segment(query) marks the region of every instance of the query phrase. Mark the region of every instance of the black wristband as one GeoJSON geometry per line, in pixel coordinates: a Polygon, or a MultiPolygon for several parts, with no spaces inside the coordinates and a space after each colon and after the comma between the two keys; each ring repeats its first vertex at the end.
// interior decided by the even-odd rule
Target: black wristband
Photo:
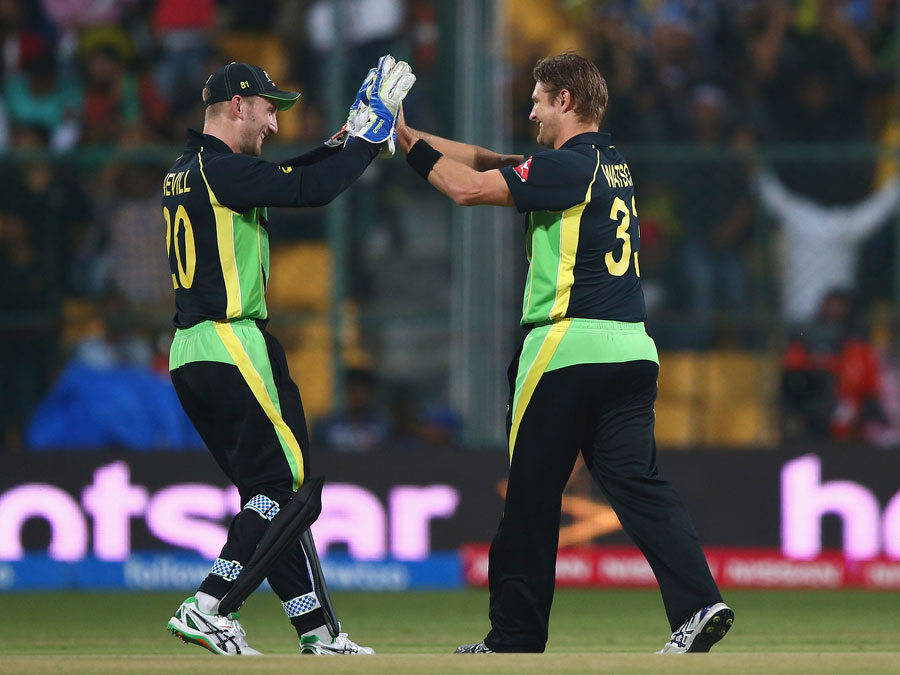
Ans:
{"type": "Polygon", "coordinates": [[[412,147],[408,153],[406,159],[407,163],[423,178],[427,180],[430,172],[437,161],[444,155],[436,150],[425,141],[420,139],[412,147]]]}

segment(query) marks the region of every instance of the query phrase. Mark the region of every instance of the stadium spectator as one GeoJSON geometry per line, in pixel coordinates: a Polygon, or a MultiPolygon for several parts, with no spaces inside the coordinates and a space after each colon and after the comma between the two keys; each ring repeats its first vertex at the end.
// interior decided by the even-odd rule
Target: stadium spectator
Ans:
{"type": "Polygon", "coordinates": [[[366,369],[355,368],[347,370],[345,391],[346,401],[346,413],[322,419],[313,426],[313,444],[316,448],[347,452],[367,452],[384,447],[389,431],[388,424],[379,412],[377,406],[377,383],[372,372],[366,369]]]}
{"type": "Polygon", "coordinates": [[[164,372],[154,372],[154,348],[135,316],[130,314],[120,298],[109,296],[102,301],[97,331],[87,334],[75,344],[72,355],[54,384],[35,411],[26,431],[25,443],[30,450],[87,450],[108,449],[152,451],[162,448],[169,450],[201,450],[204,446],[179,403],[174,388],[164,372]]]}
{"type": "Polygon", "coordinates": [[[419,450],[432,448],[451,447],[458,442],[461,429],[461,421],[458,415],[448,408],[436,405],[427,406],[423,410],[419,402],[420,398],[416,394],[411,384],[401,384],[394,387],[389,398],[389,409],[390,417],[387,447],[400,450],[419,450]]]}
{"type": "Polygon", "coordinates": [[[116,31],[115,27],[130,23],[131,19],[140,12],[142,5],[148,4],[141,0],[55,0],[41,0],[40,4],[47,21],[54,26],[58,35],[58,54],[61,61],[68,62],[74,61],[81,33],[98,27],[108,27],[116,31]]]}
{"type": "Polygon", "coordinates": [[[597,20],[586,22],[584,28],[588,52],[608,81],[610,86],[616,93],[616,105],[610,108],[608,119],[609,127],[617,129],[617,138],[625,142],[654,136],[655,116],[652,110],[651,97],[644,95],[641,85],[641,58],[639,51],[642,41],[636,27],[632,25],[621,5],[613,3],[601,3],[596,10],[597,20]]]}
{"type": "Polygon", "coordinates": [[[321,54],[325,54],[338,44],[347,53],[348,59],[347,69],[354,72],[395,46],[394,41],[398,39],[405,20],[405,0],[358,0],[353,7],[353,16],[335,16],[336,11],[345,12],[350,10],[335,0],[316,0],[310,3],[307,19],[307,28],[313,48],[321,54]],[[366,21],[353,20],[354,17],[366,16],[366,21]]]}
{"type": "Polygon", "coordinates": [[[0,316],[4,327],[0,331],[0,372],[4,373],[4,386],[0,392],[0,441],[15,448],[21,435],[22,427],[50,386],[60,361],[60,331],[63,299],[76,292],[78,270],[73,252],[78,245],[90,212],[86,197],[76,182],[52,165],[47,155],[48,133],[43,127],[16,126],[13,131],[17,151],[22,154],[3,166],[0,178],[0,316]]]}
{"type": "Polygon", "coordinates": [[[826,295],[816,319],[796,331],[790,340],[782,359],[783,436],[787,438],[798,437],[839,440],[862,439],[867,423],[886,421],[878,401],[881,390],[881,376],[878,356],[858,327],[852,295],[843,289],[834,289],[826,295]]]}
{"type": "Polygon", "coordinates": [[[91,242],[80,251],[83,265],[91,274],[89,287],[92,295],[102,296],[112,292],[119,296],[130,306],[158,307],[170,301],[172,283],[167,276],[168,264],[164,251],[158,249],[159,227],[147,214],[156,212],[158,205],[158,177],[163,172],[155,163],[132,159],[119,161],[109,166],[104,173],[103,187],[95,198],[96,214],[89,238],[91,242]]]}
{"type": "MultiPolygon", "coordinates": [[[[357,0],[353,5],[335,0],[314,0],[308,3],[305,26],[314,62],[325,63],[329,53],[339,45],[346,57],[345,72],[355,72],[366,68],[382,54],[391,53],[400,58],[406,58],[405,48],[398,51],[396,42],[401,35],[406,15],[406,0],[357,0]],[[356,19],[365,16],[365,21],[356,19]]],[[[302,62],[295,65],[303,70],[302,79],[306,81],[311,91],[304,109],[304,126],[309,126],[309,132],[320,135],[325,127],[317,128],[316,123],[324,120],[324,111],[318,103],[324,101],[324,85],[315,72],[311,72],[302,62]]]]}
{"type": "Polygon", "coordinates": [[[90,26],[103,25],[115,25],[121,21],[128,10],[141,3],[142,0],[103,0],[99,2],[95,0],[40,0],[40,4],[46,17],[58,27],[60,31],[72,30],[76,31],[90,26]]]}
{"type": "Polygon", "coordinates": [[[161,49],[156,69],[157,85],[168,105],[178,112],[185,101],[193,102],[196,97],[194,92],[195,82],[205,80],[208,64],[207,60],[212,50],[212,40],[216,23],[218,0],[194,0],[187,2],[180,0],[156,0],[152,16],[152,29],[161,49]]]}
{"type": "Polygon", "coordinates": [[[140,73],[131,63],[134,51],[131,41],[122,30],[105,28],[92,30],[83,35],[80,50],[83,67],[83,125],[82,144],[102,144],[135,145],[161,139],[159,132],[166,123],[168,111],[165,101],[151,79],[140,73]]]}
{"type": "MultiPolygon", "coordinates": [[[[683,315],[677,299],[683,294],[673,280],[679,276],[680,257],[678,253],[678,242],[682,232],[682,226],[677,215],[676,190],[672,182],[661,177],[649,167],[639,168],[636,163],[632,173],[642,175],[641,207],[640,216],[641,242],[640,259],[642,285],[648,316],[683,315]]],[[[661,342],[669,347],[672,341],[664,336],[661,342]]]]}
{"type": "MultiPolygon", "coordinates": [[[[772,5],[767,28],[755,43],[756,72],[762,86],[768,119],[768,130],[771,139],[784,142],[851,141],[873,139],[879,131],[867,122],[867,109],[873,90],[876,63],[862,34],[844,14],[842,3],[829,1],[801,5],[792,9],[782,5],[772,5]]],[[[852,170],[847,171],[850,158],[843,157],[840,162],[824,163],[815,171],[809,171],[805,159],[781,166],[778,173],[790,189],[822,203],[837,203],[858,200],[869,190],[872,168],[871,160],[853,161],[852,170]]]]}
{"type": "MultiPolygon", "coordinates": [[[[687,304],[696,325],[700,328],[718,313],[730,312],[743,314],[749,303],[748,276],[746,257],[754,216],[753,202],[745,173],[738,157],[727,151],[747,133],[735,127],[730,104],[723,91],[714,85],[706,83],[695,88],[691,97],[691,123],[690,138],[696,148],[713,152],[697,158],[686,171],[680,164],[673,178],[678,199],[677,210],[683,233],[682,256],[683,270],[687,283],[687,304]]],[[[709,333],[701,328],[701,344],[708,345],[709,333]]]]}
{"type": "Polygon", "coordinates": [[[22,220],[32,243],[36,247],[37,259],[34,272],[42,277],[39,282],[49,297],[58,302],[64,297],[77,294],[80,274],[75,255],[82,243],[91,215],[92,206],[77,177],[54,162],[47,152],[51,140],[47,129],[41,125],[33,126],[18,125],[13,127],[14,149],[20,153],[18,160],[0,187],[0,199],[22,220]]]}
{"type": "Polygon", "coordinates": [[[812,320],[830,289],[834,287],[853,289],[856,284],[856,256],[862,241],[884,223],[891,214],[896,212],[900,189],[900,181],[896,177],[856,205],[826,206],[789,191],[771,171],[763,170],[756,175],[756,183],[762,206],[775,218],[781,239],[780,281],[781,287],[781,314],[788,323],[803,323],[812,320]]]}
{"type": "Polygon", "coordinates": [[[64,76],[60,70],[53,47],[48,44],[43,44],[22,61],[22,70],[6,77],[3,84],[3,92],[9,124],[40,127],[46,130],[50,138],[50,149],[59,152],[70,150],[78,143],[81,132],[81,118],[82,92],[78,82],[64,76]]]}
{"type": "Polygon", "coordinates": [[[58,33],[57,26],[44,15],[38,2],[25,2],[21,0],[0,0],[0,37],[2,72],[4,77],[19,72],[25,63],[49,46],[56,44],[58,33]]]}
{"type": "Polygon", "coordinates": [[[73,347],[70,362],[96,370],[109,370],[121,367],[134,367],[144,370],[149,370],[153,364],[153,346],[148,336],[136,326],[137,321],[122,298],[115,295],[108,295],[99,303],[100,311],[100,330],[84,335],[73,347]]]}
{"type": "Polygon", "coordinates": [[[863,435],[865,440],[881,447],[900,448],[900,363],[897,346],[897,323],[893,304],[882,300],[869,309],[871,327],[869,340],[878,358],[879,384],[877,399],[880,416],[872,416],[863,423],[863,435]]]}

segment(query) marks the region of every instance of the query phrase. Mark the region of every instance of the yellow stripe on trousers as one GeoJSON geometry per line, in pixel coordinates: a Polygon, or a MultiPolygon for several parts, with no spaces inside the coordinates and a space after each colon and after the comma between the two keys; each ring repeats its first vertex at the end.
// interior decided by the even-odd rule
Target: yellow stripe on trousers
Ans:
{"type": "Polygon", "coordinates": [[[571,319],[563,319],[553,324],[543,341],[537,355],[528,370],[521,388],[514,400],[514,407],[509,439],[509,455],[511,463],[519,428],[527,407],[541,377],[551,360],[571,323],[571,319]]]}
{"type": "Polygon", "coordinates": [[[298,490],[305,480],[302,452],[294,434],[283,418],[269,394],[262,377],[253,365],[250,358],[229,322],[215,322],[216,331],[252,392],[273,425],[280,438],[285,455],[294,475],[294,491],[298,490]]]}

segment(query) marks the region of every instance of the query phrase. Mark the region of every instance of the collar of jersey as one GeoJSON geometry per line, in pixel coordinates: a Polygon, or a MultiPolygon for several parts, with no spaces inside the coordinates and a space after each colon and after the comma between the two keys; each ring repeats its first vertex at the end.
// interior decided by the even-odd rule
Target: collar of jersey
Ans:
{"type": "Polygon", "coordinates": [[[611,134],[603,132],[586,132],[574,136],[565,142],[560,149],[571,147],[580,144],[588,144],[598,146],[607,146],[611,145],[611,134]]]}
{"type": "Polygon", "coordinates": [[[210,150],[229,153],[233,152],[225,142],[218,138],[208,134],[204,134],[193,129],[188,129],[188,148],[194,150],[198,150],[202,147],[210,150]]]}

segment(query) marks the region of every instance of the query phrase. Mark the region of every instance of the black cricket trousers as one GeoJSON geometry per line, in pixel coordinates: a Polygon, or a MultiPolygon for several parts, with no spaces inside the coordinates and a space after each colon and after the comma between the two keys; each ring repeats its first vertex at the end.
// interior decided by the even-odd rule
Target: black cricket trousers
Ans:
{"type": "MultiPolygon", "coordinates": [[[[673,630],[699,608],[722,600],[682,501],[669,483],[658,477],[654,433],[654,412],[659,366],[653,361],[639,360],[620,363],[586,363],[542,373],[519,423],[511,458],[504,514],[490,548],[489,569],[491,630],[484,642],[497,652],[543,652],[547,641],[549,616],[554,592],[562,494],[579,452],[627,532],[648,560],[659,584],[668,620],[673,630]]],[[[515,356],[509,370],[511,415],[519,355],[515,356]]]]}
{"type": "MultiPolygon", "coordinates": [[[[299,391],[290,376],[284,350],[261,322],[244,320],[231,323],[206,322],[178,332],[173,350],[178,349],[185,362],[169,372],[183,407],[219,466],[239,491],[243,508],[232,521],[219,559],[246,564],[268,526],[268,521],[246,505],[260,494],[282,506],[291,497],[309,471],[307,426],[299,391]]],[[[313,588],[300,540],[281,556],[266,576],[271,586],[284,604],[312,592],[313,588]]],[[[299,616],[288,615],[299,634],[325,624],[322,610],[318,607],[299,616]]],[[[198,589],[220,599],[230,589],[233,580],[211,572],[198,589]]]]}

